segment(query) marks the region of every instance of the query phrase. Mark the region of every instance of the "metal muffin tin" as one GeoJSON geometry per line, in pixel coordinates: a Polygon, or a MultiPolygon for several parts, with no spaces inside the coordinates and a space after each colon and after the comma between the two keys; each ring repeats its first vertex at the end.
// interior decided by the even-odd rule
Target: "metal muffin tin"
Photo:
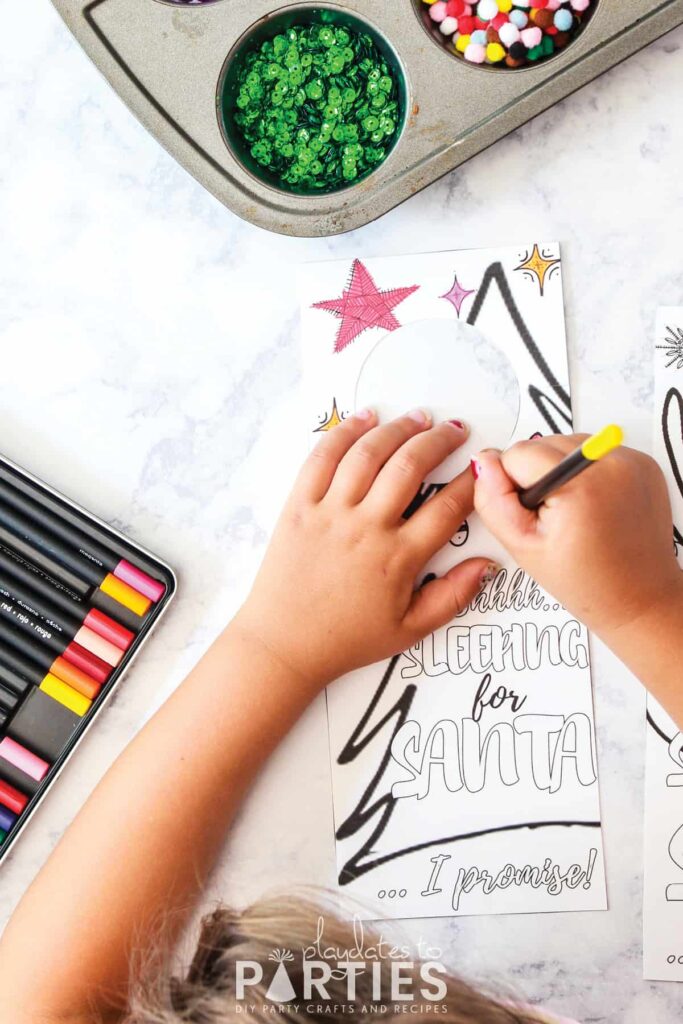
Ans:
{"type": "Polygon", "coordinates": [[[297,236],[333,235],[370,222],[683,21],[683,0],[600,0],[592,18],[570,46],[546,61],[514,71],[471,65],[448,53],[425,29],[418,0],[340,0],[317,3],[306,0],[228,0],[187,6],[155,0],[52,0],[79,42],[145,127],[191,173],[221,201],[241,217],[269,230],[297,236]],[[367,178],[338,192],[307,197],[279,190],[255,177],[237,158],[221,132],[218,91],[227,55],[250,28],[284,9],[325,7],[363,19],[396,51],[407,81],[408,116],[401,136],[388,158],[367,178]]]}

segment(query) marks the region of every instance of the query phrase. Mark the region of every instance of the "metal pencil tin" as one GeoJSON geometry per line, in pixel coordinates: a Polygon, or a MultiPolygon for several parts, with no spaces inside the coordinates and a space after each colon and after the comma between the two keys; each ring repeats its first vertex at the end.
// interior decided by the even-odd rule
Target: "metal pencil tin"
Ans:
{"type": "Polygon", "coordinates": [[[339,0],[319,3],[296,0],[216,0],[212,3],[188,4],[171,0],[52,0],[69,28],[137,117],[171,154],[221,201],[241,217],[269,230],[297,236],[325,236],[347,231],[370,222],[674,27],[683,23],[683,0],[599,0],[594,14],[573,41],[549,60],[515,70],[471,65],[449,53],[431,37],[423,19],[421,0],[339,0]],[[389,157],[368,177],[337,192],[311,196],[282,191],[258,177],[242,159],[221,124],[220,85],[229,68],[225,61],[252,32],[262,36],[269,22],[285,10],[309,12],[322,7],[353,16],[395,53],[405,76],[407,115],[402,133],[389,157]],[[457,97],[457,102],[443,104],[443,96],[457,97]]]}
{"type": "MultiPolygon", "coordinates": [[[[5,858],[48,793],[76,748],[110,699],[121,679],[145,644],[175,595],[177,584],[176,574],[168,564],[105,522],[5,457],[0,455],[0,469],[9,471],[25,493],[30,493],[50,509],[63,516],[64,520],[103,546],[108,546],[122,557],[128,557],[145,571],[153,574],[165,584],[166,589],[162,598],[149,611],[140,630],[119,664],[112,672],[59,757],[52,763],[48,772],[0,847],[0,864],[5,858]]],[[[0,740],[8,730],[0,726],[0,740]]]]}

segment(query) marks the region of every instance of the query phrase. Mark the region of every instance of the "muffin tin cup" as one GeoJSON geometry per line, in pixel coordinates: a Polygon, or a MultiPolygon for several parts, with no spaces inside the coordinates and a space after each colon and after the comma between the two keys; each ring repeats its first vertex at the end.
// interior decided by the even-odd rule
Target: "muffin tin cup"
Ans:
{"type": "Polygon", "coordinates": [[[460,60],[430,39],[416,12],[414,0],[341,0],[322,4],[268,0],[225,0],[189,6],[151,0],[52,0],[71,30],[140,120],[173,155],[222,202],[241,217],[268,230],[299,236],[330,236],[370,222],[683,21],[683,0],[600,0],[594,14],[573,41],[557,55],[525,68],[497,70],[460,60]],[[308,195],[283,191],[264,181],[244,163],[217,115],[216,97],[238,46],[279,14],[329,8],[367,24],[393,51],[405,77],[406,116],[402,132],[387,159],[368,176],[336,192],[308,195]]]}
{"type": "Polygon", "coordinates": [[[259,182],[275,191],[308,199],[313,199],[346,191],[375,175],[380,168],[384,167],[396,149],[405,128],[408,98],[407,75],[395,50],[384,35],[367,18],[358,16],[346,7],[333,3],[300,2],[292,6],[281,7],[264,16],[248,28],[236,42],[227,56],[219,78],[216,97],[216,108],[219,127],[226,145],[233,157],[259,182]],[[251,48],[298,24],[313,24],[322,21],[336,27],[340,26],[368,34],[386,60],[397,82],[400,120],[396,134],[385,159],[376,168],[358,180],[331,191],[313,193],[283,186],[254,160],[238,128],[232,121],[234,110],[230,97],[241,57],[251,48]]]}
{"type": "MultiPolygon", "coordinates": [[[[450,48],[450,39],[440,32],[439,23],[432,21],[429,15],[430,6],[422,0],[411,0],[417,17],[427,35],[438,48],[445,51],[452,59],[469,67],[486,72],[502,73],[506,74],[523,73],[537,66],[542,65],[554,60],[571,47],[592,22],[598,12],[601,0],[595,0],[595,5],[576,34],[564,48],[557,50],[551,55],[517,68],[511,68],[502,63],[494,64],[490,63],[476,64],[467,61],[462,54],[457,54],[450,48]]],[[[475,0],[472,6],[477,6],[475,0]]]]}

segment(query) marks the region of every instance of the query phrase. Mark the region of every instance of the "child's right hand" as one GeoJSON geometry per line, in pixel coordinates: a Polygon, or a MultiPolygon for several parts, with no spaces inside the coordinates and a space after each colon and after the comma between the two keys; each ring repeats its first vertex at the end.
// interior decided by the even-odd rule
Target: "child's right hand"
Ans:
{"type": "Polygon", "coordinates": [[[610,645],[636,622],[646,621],[674,599],[683,609],[683,577],[673,556],[672,515],[665,480],[655,461],[643,453],[625,447],[617,450],[548,497],[538,511],[528,511],[518,501],[518,490],[535,482],[584,441],[588,435],[556,436],[521,442],[503,453],[491,450],[481,452],[472,463],[476,479],[474,505],[488,529],[502,542],[520,566],[610,645]]]}

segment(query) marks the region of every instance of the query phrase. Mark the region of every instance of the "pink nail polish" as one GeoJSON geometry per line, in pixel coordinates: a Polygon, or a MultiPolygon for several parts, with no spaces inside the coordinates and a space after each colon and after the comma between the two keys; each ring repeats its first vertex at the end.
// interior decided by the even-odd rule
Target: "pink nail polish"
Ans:
{"type": "Polygon", "coordinates": [[[431,424],[431,415],[426,411],[422,409],[415,409],[406,414],[408,417],[422,426],[427,426],[431,424]]]}
{"type": "Polygon", "coordinates": [[[476,481],[480,477],[482,468],[480,464],[477,459],[473,458],[470,461],[470,468],[473,476],[476,481]]]}
{"type": "Polygon", "coordinates": [[[458,430],[464,433],[467,429],[466,425],[464,422],[457,419],[453,419],[446,421],[458,430]]]}

